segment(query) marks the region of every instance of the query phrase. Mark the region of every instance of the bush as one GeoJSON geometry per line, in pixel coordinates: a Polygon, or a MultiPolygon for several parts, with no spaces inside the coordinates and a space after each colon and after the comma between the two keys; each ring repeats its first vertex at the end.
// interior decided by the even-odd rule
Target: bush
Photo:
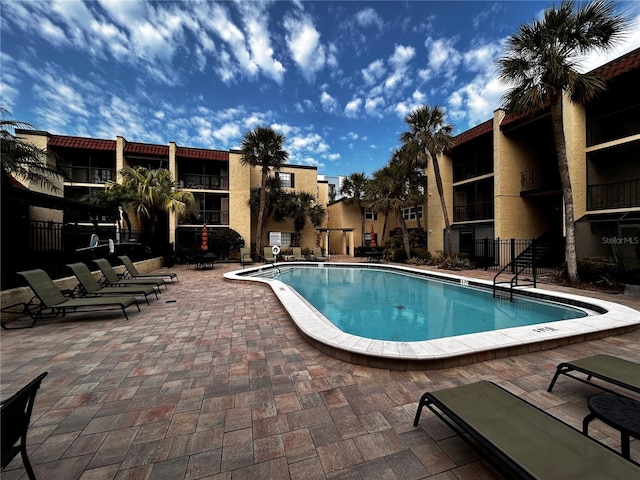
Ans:
{"type": "Polygon", "coordinates": [[[407,255],[404,249],[402,248],[398,248],[400,249],[394,249],[391,254],[391,259],[393,262],[400,263],[406,263],[407,261],[407,255]]]}
{"type": "Polygon", "coordinates": [[[605,259],[597,258],[587,258],[577,261],[578,274],[581,281],[592,283],[600,283],[604,282],[608,283],[613,282],[620,276],[621,270],[618,264],[609,261],[605,259]]]}
{"type": "Polygon", "coordinates": [[[231,252],[237,250],[244,246],[244,241],[239,233],[234,230],[226,228],[221,229],[212,229],[209,235],[209,250],[215,254],[218,260],[225,260],[229,259],[231,252]]]}

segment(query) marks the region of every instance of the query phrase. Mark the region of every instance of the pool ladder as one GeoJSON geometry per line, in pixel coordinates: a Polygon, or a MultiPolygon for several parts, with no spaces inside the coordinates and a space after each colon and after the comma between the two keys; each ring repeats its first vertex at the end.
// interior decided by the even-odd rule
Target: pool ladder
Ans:
{"type": "Polygon", "coordinates": [[[545,254],[547,249],[544,244],[535,238],[531,243],[524,251],[513,260],[503,267],[493,278],[493,297],[496,298],[499,285],[508,285],[509,299],[512,303],[513,299],[513,291],[515,287],[522,286],[537,286],[537,263],[541,257],[545,254]],[[498,277],[503,273],[507,272],[508,268],[513,275],[509,281],[498,282],[498,277]],[[522,283],[522,275],[527,269],[531,269],[532,278],[525,283],[522,283]]]}

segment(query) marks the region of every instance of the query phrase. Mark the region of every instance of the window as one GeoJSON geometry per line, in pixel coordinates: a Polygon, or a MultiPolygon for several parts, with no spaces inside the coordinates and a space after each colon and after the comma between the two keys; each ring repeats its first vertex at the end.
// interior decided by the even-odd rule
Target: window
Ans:
{"type": "MultiPolygon", "coordinates": [[[[404,219],[407,220],[415,220],[416,218],[416,208],[412,207],[410,208],[406,208],[402,210],[402,214],[404,219]]],[[[418,218],[423,218],[423,208],[424,207],[420,206],[417,208],[417,212],[418,218]]]]}
{"type": "Polygon", "coordinates": [[[365,219],[370,220],[377,220],[377,214],[370,211],[365,210],[365,219]]]}
{"type": "Polygon", "coordinates": [[[279,178],[281,185],[284,188],[295,188],[294,177],[296,176],[292,173],[284,172],[277,172],[276,174],[277,178],[279,178]]]}
{"type": "Polygon", "coordinates": [[[293,234],[288,232],[281,232],[281,248],[287,248],[291,246],[293,234]]]}

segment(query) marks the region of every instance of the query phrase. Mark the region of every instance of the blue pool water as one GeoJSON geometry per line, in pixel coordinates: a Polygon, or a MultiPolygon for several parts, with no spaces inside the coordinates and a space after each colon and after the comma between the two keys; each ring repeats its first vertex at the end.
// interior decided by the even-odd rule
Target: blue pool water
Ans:
{"type": "Polygon", "coordinates": [[[395,341],[419,341],[583,317],[587,314],[576,308],[516,296],[513,301],[493,297],[491,291],[476,287],[463,286],[425,277],[368,268],[349,268],[285,267],[279,272],[269,272],[268,277],[277,279],[293,288],[337,327],[347,333],[373,339],[395,341]]]}

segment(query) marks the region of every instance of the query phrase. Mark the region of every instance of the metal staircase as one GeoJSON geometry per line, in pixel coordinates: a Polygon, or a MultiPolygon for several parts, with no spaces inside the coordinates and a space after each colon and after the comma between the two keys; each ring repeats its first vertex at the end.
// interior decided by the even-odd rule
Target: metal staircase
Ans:
{"type": "Polygon", "coordinates": [[[513,291],[514,287],[531,285],[536,288],[537,282],[537,268],[541,261],[549,252],[551,248],[550,245],[551,233],[548,231],[532,241],[531,244],[514,259],[506,265],[494,276],[493,283],[493,297],[495,298],[499,286],[508,286],[509,298],[513,302],[513,291]],[[507,281],[498,282],[498,277],[504,273],[509,273],[513,276],[507,281]],[[523,275],[530,270],[531,278],[523,278],[523,275]]]}

